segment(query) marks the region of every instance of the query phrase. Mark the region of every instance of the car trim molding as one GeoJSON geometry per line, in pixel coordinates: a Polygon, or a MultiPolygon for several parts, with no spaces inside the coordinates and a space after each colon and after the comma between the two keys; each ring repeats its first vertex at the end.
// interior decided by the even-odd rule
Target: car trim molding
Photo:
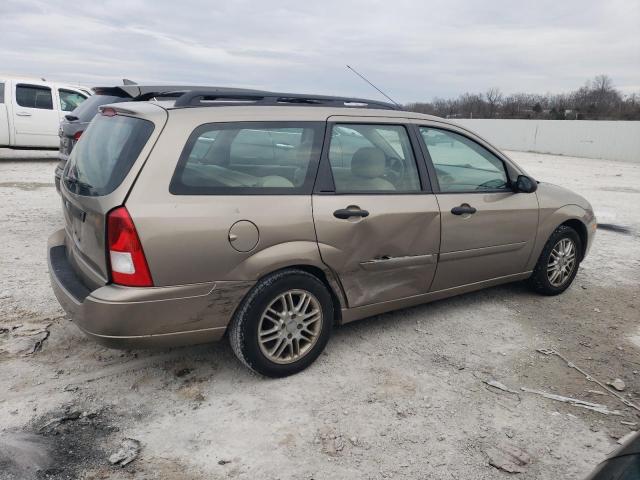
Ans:
{"type": "Polygon", "coordinates": [[[525,247],[528,242],[519,242],[515,243],[495,246],[483,247],[474,249],[457,251],[453,252],[440,253],[439,257],[439,261],[442,262],[482,256],[516,251],[525,247]]]}
{"type": "Polygon", "coordinates": [[[428,254],[424,255],[407,256],[397,257],[383,257],[361,262],[360,263],[361,268],[367,271],[380,271],[411,266],[423,265],[436,263],[436,256],[433,254],[428,254]]]}

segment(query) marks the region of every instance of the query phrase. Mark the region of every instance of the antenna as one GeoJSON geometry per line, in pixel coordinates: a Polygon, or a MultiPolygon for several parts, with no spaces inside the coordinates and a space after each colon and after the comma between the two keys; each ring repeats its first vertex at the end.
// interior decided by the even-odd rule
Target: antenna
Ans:
{"type": "Polygon", "coordinates": [[[371,82],[365,77],[349,65],[345,65],[349,69],[375,89],[394,104],[401,109],[401,105],[399,104],[390,97],[379,88],[371,82]]]}

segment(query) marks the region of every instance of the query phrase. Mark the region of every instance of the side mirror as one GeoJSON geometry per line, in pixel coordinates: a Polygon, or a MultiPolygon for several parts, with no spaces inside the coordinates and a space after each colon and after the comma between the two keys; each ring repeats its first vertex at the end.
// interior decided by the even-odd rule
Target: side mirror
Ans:
{"type": "Polygon", "coordinates": [[[515,185],[516,192],[525,193],[532,193],[536,191],[538,186],[537,182],[532,178],[525,175],[518,175],[515,185]]]}

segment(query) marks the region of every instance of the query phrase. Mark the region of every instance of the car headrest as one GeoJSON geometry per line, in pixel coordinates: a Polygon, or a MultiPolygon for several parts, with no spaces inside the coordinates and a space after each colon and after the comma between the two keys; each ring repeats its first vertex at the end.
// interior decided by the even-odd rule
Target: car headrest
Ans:
{"type": "Polygon", "coordinates": [[[294,187],[293,183],[289,180],[281,176],[274,175],[270,175],[261,178],[258,183],[260,187],[285,188],[290,188],[294,187]]]}
{"type": "Polygon", "coordinates": [[[381,149],[373,147],[362,147],[355,152],[351,161],[351,173],[356,176],[367,178],[372,178],[383,177],[385,170],[385,165],[386,161],[384,152],[381,149]]]}

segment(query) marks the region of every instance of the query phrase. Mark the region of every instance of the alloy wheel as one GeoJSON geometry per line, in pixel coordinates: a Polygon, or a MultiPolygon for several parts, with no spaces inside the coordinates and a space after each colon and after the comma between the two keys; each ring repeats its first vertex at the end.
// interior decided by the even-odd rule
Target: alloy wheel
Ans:
{"type": "Polygon", "coordinates": [[[258,340],[261,351],[270,361],[280,364],[286,364],[294,362],[306,355],[313,347],[319,338],[322,328],[323,317],[320,303],[314,295],[305,290],[293,289],[280,294],[267,306],[260,319],[258,326],[258,340]]]}
{"type": "Polygon", "coordinates": [[[547,276],[550,284],[555,287],[560,287],[566,283],[571,277],[576,267],[576,246],[573,240],[567,238],[563,238],[556,243],[549,257],[547,268],[547,276]]]}

